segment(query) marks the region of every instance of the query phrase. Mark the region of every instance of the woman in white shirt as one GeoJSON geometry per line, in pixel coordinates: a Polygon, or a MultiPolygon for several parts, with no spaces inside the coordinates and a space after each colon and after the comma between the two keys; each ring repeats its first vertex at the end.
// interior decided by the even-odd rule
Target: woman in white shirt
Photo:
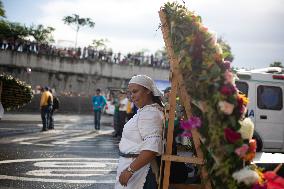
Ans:
{"type": "Polygon", "coordinates": [[[139,108],[136,114],[125,125],[123,131],[121,140],[119,144],[120,156],[117,171],[117,175],[115,189],[125,188],[130,189],[147,189],[149,188],[154,189],[158,187],[150,166],[151,161],[155,159],[156,156],[161,155],[162,151],[162,128],[164,115],[163,114],[163,105],[160,99],[162,95],[151,78],[145,75],[138,75],[132,77],[129,83],[128,87],[131,94],[131,98],[135,105],[139,108]]]}

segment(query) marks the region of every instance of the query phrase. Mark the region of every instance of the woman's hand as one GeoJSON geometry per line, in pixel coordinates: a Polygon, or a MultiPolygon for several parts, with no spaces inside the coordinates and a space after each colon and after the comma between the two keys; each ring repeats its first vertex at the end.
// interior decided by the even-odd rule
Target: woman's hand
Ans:
{"type": "Polygon", "coordinates": [[[119,177],[119,181],[122,186],[127,186],[127,184],[130,178],[132,177],[132,173],[128,171],[127,170],[126,168],[124,171],[122,171],[119,177]]]}

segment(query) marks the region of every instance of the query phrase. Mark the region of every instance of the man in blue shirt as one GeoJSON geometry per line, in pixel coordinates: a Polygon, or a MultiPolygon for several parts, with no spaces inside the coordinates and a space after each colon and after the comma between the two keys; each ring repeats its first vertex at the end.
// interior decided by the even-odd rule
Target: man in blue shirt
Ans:
{"type": "Polygon", "coordinates": [[[101,112],[103,111],[104,107],[106,104],[106,100],[104,96],[100,95],[101,91],[102,90],[98,89],[96,91],[96,95],[92,97],[92,100],[94,112],[94,120],[95,128],[96,130],[100,130],[100,126],[101,112]]]}

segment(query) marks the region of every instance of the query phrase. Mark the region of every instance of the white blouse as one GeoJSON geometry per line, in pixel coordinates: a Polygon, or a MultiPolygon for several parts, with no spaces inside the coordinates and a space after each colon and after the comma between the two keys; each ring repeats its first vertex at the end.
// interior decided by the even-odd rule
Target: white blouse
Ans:
{"type": "MultiPolygon", "coordinates": [[[[158,104],[154,104],[150,105],[147,105],[140,109],[138,109],[137,113],[125,125],[123,131],[121,140],[119,144],[119,150],[123,153],[127,154],[131,153],[138,154],[144,150],[149,150],[155,152],[159,155],[163,154],[162,153],[162,128],[164,116],[162,110],[158,104]]],[[[115,189],[125,188],[132,189],[143,189],[147,174],[150,167],[150,163],[149,163],[140,169],[136,171],[129,181],[126,187],[121,186],[119,182],[119,177],[122,171],[126,169],[134,160],[136,158],[128,158],[120,157],[117,172],[116,182],[115,189]]]]}

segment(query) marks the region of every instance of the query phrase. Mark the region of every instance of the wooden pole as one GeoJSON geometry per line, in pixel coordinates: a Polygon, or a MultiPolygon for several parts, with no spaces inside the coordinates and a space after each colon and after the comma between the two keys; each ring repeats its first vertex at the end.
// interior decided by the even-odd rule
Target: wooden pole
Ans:
{"type": "Polygon", "coordinates": [[[0,103],[1,101],[2,89],[3,84],[1,80],[0,82],[0,103]]]}
{"type": "MultiPolygon", "coordinates": [[[[176,105],[176,99],[178,83],[177,76],[175,70],[176,68],[173,63],[174,62],[176,61],[173,56],[172,57],[170,53],[169,55],[171,72],[171,90],[169,98],[169,119],[167,131],[167,143],[165,155],[172,155],[172,148],[173,138],[174,124],[176,105]]],[[[163,189],[167,189],[169,188],[169,184],[170,170],[171,161],[165,161],[164,175],[163,184],[163,189]]],[[[161,10],[159,13],[161,19],[162,25],[162,30],[164,38],[164,40],[167,40],[165,36],[167,36],[167,32],[164,29],[168,27],[163,27],[163,25],[167,23],[166,22],[165,16],[161,10]]],[[[165,43],[168,52],[170,52],[172,47],[168,45],[171,44],[166,42],[165,43]]]]}

